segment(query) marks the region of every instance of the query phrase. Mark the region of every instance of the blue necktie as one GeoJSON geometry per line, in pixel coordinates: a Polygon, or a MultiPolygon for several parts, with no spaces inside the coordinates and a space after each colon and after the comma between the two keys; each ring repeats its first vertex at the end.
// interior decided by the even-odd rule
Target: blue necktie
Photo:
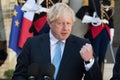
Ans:
{"type": "Polygon", "coordinates": [[[57,75],[59,67],[59,66],[61,59],[61,51],[62,53],[61,48],[61,43],[63,42],[59,41],[56,43],[55,52],[55,54],[53,58],[52,63],[54,64],[55,68],[54,80],[56,80],[57,75]]]}

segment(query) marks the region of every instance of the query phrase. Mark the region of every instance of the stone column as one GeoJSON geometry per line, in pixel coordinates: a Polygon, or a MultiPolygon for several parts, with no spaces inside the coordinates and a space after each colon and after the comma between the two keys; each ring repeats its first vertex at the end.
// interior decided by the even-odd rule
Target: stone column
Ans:
{"type": "MultiPolygon", "coordinates": [[[[79,37],[83,37],[86,31],[87,27],[85,24],[82,24],[80,19],[76,18],[76,21],[73,27],[72,33],[78,36],[79,37]]],[[[70,6],[75,12],[76,13],[81,6],[81,4],[82,0],[70,0],[69,6],[70,4],[70,6]]]]}

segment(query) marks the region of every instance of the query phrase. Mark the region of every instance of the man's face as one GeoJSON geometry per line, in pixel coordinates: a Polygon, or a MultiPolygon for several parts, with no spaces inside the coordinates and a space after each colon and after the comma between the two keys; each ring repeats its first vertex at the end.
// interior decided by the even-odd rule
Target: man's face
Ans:
{"type": "Polygon", "coordinates": [[[56,20],[51,23],[50,24],[51,31],[54,36],[58,39],[60,40],[64,40],[68,38],[71,32],[72,27],[73,23],[73,20],[70,14],[66,15],[63,15],[61,16],[56,20]]]}

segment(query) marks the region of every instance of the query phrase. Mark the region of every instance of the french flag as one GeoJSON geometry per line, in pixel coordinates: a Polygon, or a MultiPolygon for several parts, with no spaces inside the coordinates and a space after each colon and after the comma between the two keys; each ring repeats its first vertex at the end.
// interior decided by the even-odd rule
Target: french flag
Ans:
{"type": "Polygon", "coordinates": [[[29,30],[32,25],[32,22],[34,17],[34,13],[32,12],[25,12],[24,15],[22,22],[22,24],[20,34],[18,45],[20,48],[23,48],[24,43],[26,42],[27,38],[32,37],[33,37],[33,33],[30,33],[29,30]]]}
{"type": "Polygon", "coordinates": [[[22,21],[21,32],[20,30],[20,35],[18,43],[18,46],[21,48],[23,48],[25,41],[26,43],[27,38],[32,37],[33,37],[33,33],[30,33],[29,31],[32,25],[35,13],[33,11],[29,11],[30,9],[28,8],[33,8],[33,5],[30,5],[35,3],[35,0],[27,0],[26,4],[22,7],[22,10],[29,10],[25,12],[24,11],[24,16],[22,21]]]}

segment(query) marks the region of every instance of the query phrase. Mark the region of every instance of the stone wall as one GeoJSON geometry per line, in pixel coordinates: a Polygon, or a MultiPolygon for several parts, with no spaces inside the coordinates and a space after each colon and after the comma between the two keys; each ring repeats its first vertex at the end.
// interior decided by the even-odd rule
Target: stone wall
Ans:
{"type": "Polygon", "coordinates": [[[113,45],[114,46],[116,47],[117,46],[120,44],[120,35],[119,37],[120,31],[120,0],[115,0],[115,10],[114,19],[114,23],[115,27],[114,25],[115,29],[115,33],[113,45]]]}

